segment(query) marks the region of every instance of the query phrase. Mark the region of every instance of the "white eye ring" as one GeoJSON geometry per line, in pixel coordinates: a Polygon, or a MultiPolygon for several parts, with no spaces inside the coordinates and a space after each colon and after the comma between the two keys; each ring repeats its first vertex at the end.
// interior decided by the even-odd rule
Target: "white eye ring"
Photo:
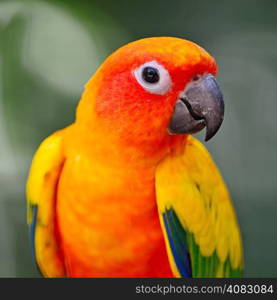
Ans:
{"type": "Polygon", "coordinates": [[[133,71],[133,73],[138,83],[147,91],[153,94],[156,94],[163,95],[167,92],[168,92],[172,85],[172,82],[169,74],[167,70],[161,65],[155,61],[151,61],[143,64],[139,67],[133,71]],[[143,77],[143,72],[146,67],[150,67],[157,70],[159,76],[159,80],[158,81],[154,83],[150,83],[146,81],[143,77]]]}

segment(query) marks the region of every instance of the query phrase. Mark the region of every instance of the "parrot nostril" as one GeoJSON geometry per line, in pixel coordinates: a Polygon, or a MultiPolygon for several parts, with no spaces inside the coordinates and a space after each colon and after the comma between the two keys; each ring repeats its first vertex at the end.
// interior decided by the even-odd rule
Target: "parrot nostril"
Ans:
{"type": "Polygon", "coordinates": [[[200,75],[195,75],[194,77],[193,75],[192,81],[196,81],[200,79],[200,75]]]}

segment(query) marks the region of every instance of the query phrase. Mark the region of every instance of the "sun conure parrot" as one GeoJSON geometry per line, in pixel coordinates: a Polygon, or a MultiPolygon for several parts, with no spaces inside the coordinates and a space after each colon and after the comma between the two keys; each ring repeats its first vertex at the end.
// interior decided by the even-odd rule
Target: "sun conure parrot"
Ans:
{"type": "Polygon", "coordinates": [[[218,131],[223,119],[224,107],[223,97],[215,78],[217,67],[215,60],[203,49],[194,43],[183,39],[167,37],[156,37],[143,39],[127,44],[110,55],[87,84],[77,109],[75,122],[67,128],[57,131],[42,142],[34,157],[27,184],[28,218],[32,235],[36,261],[43,275],[47,277],[241,277],[243,269],[242,244],[238,224],[228,191],[218,170],[206,149],[191,134],[206,128],[206,141],[218,131]]]}

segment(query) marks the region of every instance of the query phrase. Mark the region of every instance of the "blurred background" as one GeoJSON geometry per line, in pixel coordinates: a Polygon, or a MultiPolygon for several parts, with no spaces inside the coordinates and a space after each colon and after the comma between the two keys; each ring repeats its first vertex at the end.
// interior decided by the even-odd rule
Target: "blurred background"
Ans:
{"type": "Polygon", "coordinates": [[[75,109],[84,85],[106,56],[125,43],[144,37],[157,36],[175,36],[189,39],[201,45],[216,58],[219,66],[218,79],[225,96],[226,108],[226,117],[220,132],[206,144],[222,172],[231,192],[242,230],[245,252],[245,277],[277,277],[277,157],[276,153],[277,143],[277,1],[272,0],[218,1],[183,0],[161,1],[95,0],[87,1],[61,0],[49,1],[7,0],[0,2],[0,277],[35,277],[39,276],[32,258],[26,225],[25,184],[32,156],[40,142],[52,132],[69,124],[74,120],[75,109]]]}

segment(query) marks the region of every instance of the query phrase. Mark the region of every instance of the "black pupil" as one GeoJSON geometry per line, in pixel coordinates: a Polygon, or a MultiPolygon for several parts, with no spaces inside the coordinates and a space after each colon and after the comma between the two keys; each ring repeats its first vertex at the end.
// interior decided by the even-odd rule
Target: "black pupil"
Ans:
{"type": "Polygon", "coordinates": [[[159,80],[159,74],[157,69],[150,67],[145,67],[143,70],[142,76],[145,81],[152,84],[155,83],[157,83],[159,80]]]}

